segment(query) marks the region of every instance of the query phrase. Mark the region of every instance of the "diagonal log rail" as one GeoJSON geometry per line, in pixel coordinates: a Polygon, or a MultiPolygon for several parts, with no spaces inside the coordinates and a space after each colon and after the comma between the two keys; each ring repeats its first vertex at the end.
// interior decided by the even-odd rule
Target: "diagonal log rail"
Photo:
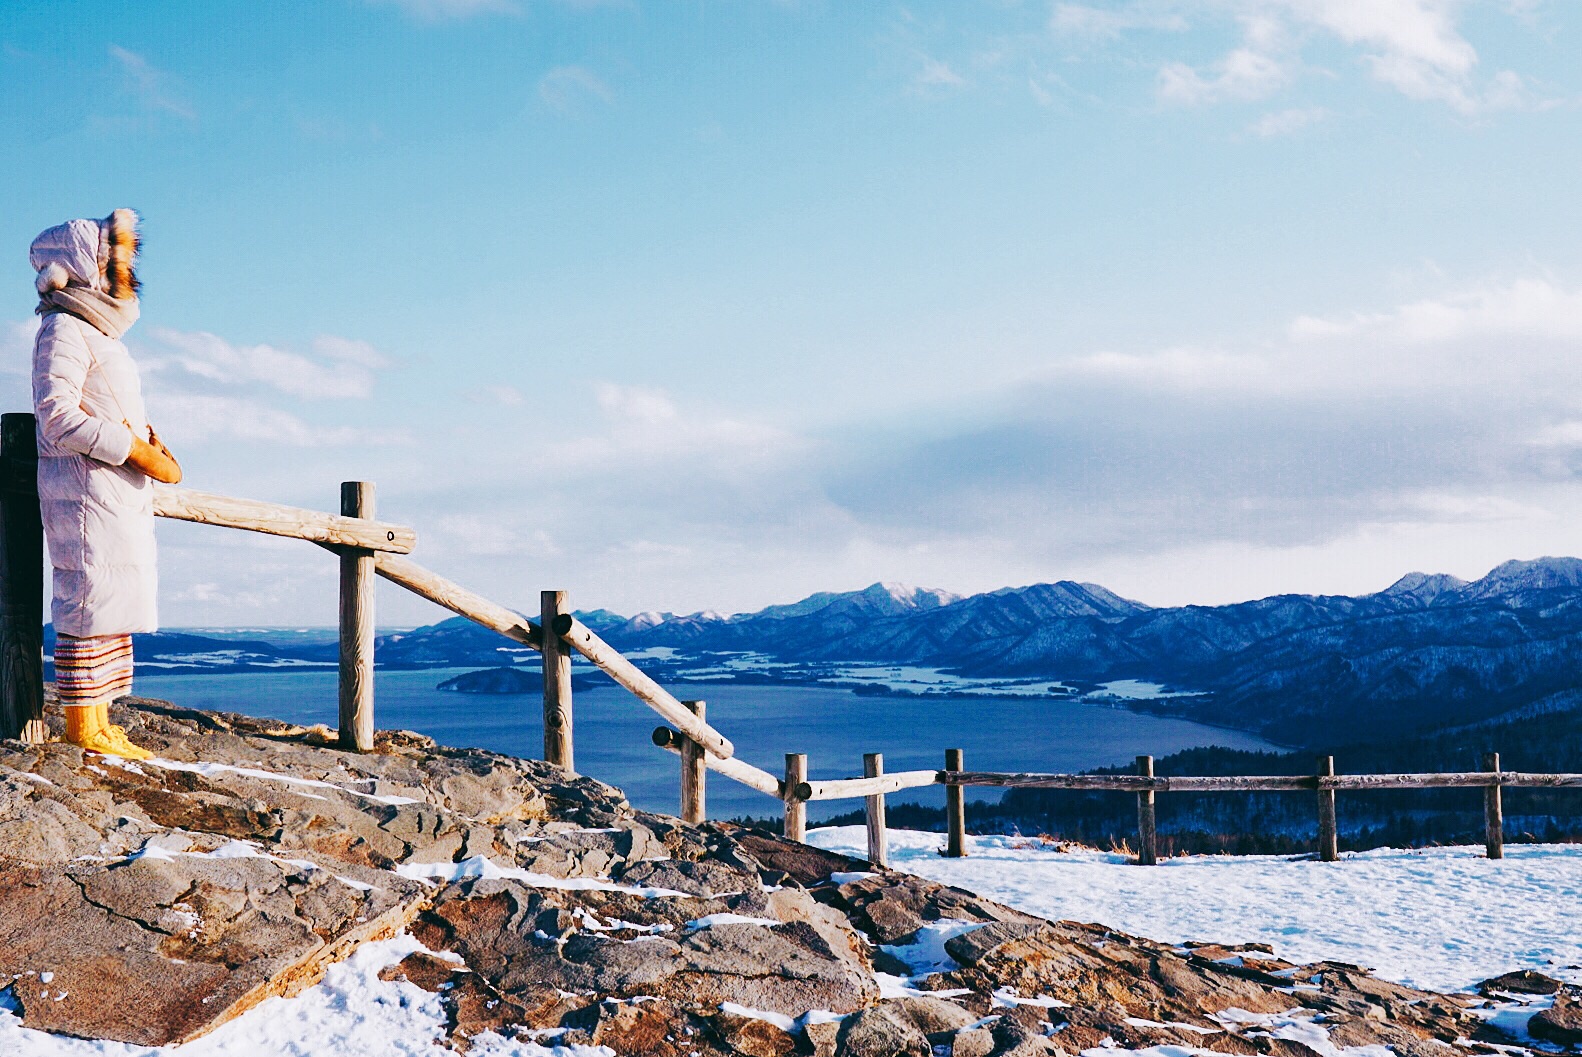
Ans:
{"type": "Polygon", "coordinates": [[[432,572],[409,559],[391,553],[380,553],[375,556],[375,570],[378,575],[456,614],[467,618],[506,637],[537,650],[542,650],[542,632],[538,625],[517,613],[432,572]]]}
{"type": "MultiPolygon", "coordinates": [[[[704,753],[704,762],[707,768],[776,799],[784,799],[782,781],[769,773],[735,757],[723,758],[710,753],[704,753]]],[[[685,742],[689,740],[686,736],[670,728],[661,726],[655,729],[651,738],[656,746],[679,755],[685,742]]]]}
{"type": "Polygon", "coordinates": [[[349,517],[267,502],[225,496],[166,485],[154,485],[154,514],[167,518],[306,540],[317,543],[356,547],[377,552],[410,553],[416,545],[416,531],[410,528],[369,519],[349,517]]]}
{"type": "Polygon", "coordinates": [[[727,758],[735,755],[734,745],[720,733],[696,716],[677,699],[568,612],[555,618],[553,631],[591,662],[657,712],[677,730],[715,756],[727,758]]]}

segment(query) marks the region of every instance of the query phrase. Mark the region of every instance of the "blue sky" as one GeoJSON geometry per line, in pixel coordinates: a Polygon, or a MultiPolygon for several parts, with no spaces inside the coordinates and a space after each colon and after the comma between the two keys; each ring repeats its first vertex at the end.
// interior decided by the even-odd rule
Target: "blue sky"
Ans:
{"type": "MultiPolygon", "coordinates": [[[[23,408],[33,300],[25,246],[46,225],[131,204],[145,215],[144,317],[130,337],[158,425],[199,488],[327,508],[342,478],[375,479],[383,513],[418,527],[422,561],[520,606],[555,585],[586,607],[739,610],[886,578],[966,592],[1057,578],[1092,580],[1152,604],[1228,601],[1286,590],[1364,592],[1412,568],[1477,576],[1503,558],[1578,552],[1582,313],[1582,8],[1554,0],[1148,0],[1099,4],[967,0],[942,4],[498,0],[322,0],[246,5],[9,2],[0,29],[1,244],[13,247],[0,295],[6,406],[23,408]]],[[[162,524],[166,623],[329,623],[335,601],[327,558],[303,546],[162,524]]],[[[381,601],[388,622],[428,620],[434,612],[392,592],[381,601]]]]}

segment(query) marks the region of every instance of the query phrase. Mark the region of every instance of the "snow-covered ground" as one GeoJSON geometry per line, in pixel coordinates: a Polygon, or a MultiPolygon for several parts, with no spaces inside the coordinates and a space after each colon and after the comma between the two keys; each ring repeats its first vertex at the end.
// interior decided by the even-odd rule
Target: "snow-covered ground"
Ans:
{"type": "MultiPolygon", "coordinates": [[[[443,1036],[445,1017],[438,997],[409,983],[379,980],[380,970],[425,947],[407,935],[383,942],[365,945],[345,961],[330,968],[324,981],[291,999],[272,998],[206,1036],[183,1046],[156,1048],[110,1042],[81,1040],[25,1029],[7,1003],[9,996],[0,992],[0,1053],[8,1057],[325,1057],[455,1057],[434,1041],[443,1036]]],[[[614,1057],[606,1047],[547,1046],[527,1041],[512,1041],[490,1034],[475,1040],[472,1057],[614,1057]]]]}
{"type": "MultiPolygon", "coordinates": [[[[1090,851],[1060,851],[1039,841],[1007,837],[971,837],[969,858],[954,860],[939,857],[940,834],[892,830],[888,836],[894,865],[1048,917],[1102,922],[1121,930],[1167,941],[1268,942],[1281,957],[1300,962],[1328,958],[1368,965],[1385,978],[1432,989],[1455,990],[1511,969],[1530,968],[1582,984],[1582,846],[1511,846],[1502,862],[1483,859],[1481,849],[1383,850],[1346,856],[1332,864],[1272,857],[1185,857],[1142,869],[1120,856],[1090,851]]],[[[0,1053],[8,1057],[399,1057],[449,1057],[438,1044],[445,1018],[437,997],[408,983],[380,981],[378,972],[422,946],[406,935],[364,947],[328,972],[325,980],[292,999],[272,999],[186,1047],[157,1048],[72,1039],[22,1028],[8,993],[0,992],[0,1053]]],[[[486,1035],[470,1051],[478,1057],[607,1057],[604,1047],[564,1047],[486,1035]]],[[[914,946],[887,949],[920,973],[950,967],[942,941],[971,925],[941,921],[914,946]]],[[[1339,1052],[1310,1017],[1265,1017],[1269,1031],[1345,1057],[1389,1057],[1381,1046],[1339,1052]]],[[[866,836],[859,826],[811,831],[810,843],[863,856],[866,836]]],[[[1538,1005],[1490,1012],[1520,1024],[1538,1005]]],[[[1187,1057],[1185,1047],[1156,1047],[1147,1057],[1187,1057]]],[[[470,862],[449,867],[448,875],[484,875],[470,862]]],[[[887,993],[905,993],[906,979],[884,978],[887,993]]],[[[719,923],[699,918],[693,928],[719,923]]],[[[419,866],[414,872],[446,872],[419,866]]]]}
{"type": "MultiPolygon", "coordinates": [[[[968,889],[1042,917],[1102,923],[1126,932],[1164,941],[1267,942],[1280,957],[1297,962],[1331,959],[1366,965],[1382,977],[1426,989],[1455,990],[1513,969],[1528,968],[1582,984],[1582,845],[1507,845],[1504,860],[1488,861],[1479,848],[1387,849],[1344,855],[1336,864],[1276,857],[1196,856],[1169,859],[1154,868],[1133,866],[1124,856],[1092,851],[1060,851],[1037,840],[998,836],[970,837],[967,859],[941,858],[942,834],[891,830],[887,837],[894,867],[968,889]]],[[[809,832],[809,843],[865,858],[863,827],[830,827],[809,832]]]]}

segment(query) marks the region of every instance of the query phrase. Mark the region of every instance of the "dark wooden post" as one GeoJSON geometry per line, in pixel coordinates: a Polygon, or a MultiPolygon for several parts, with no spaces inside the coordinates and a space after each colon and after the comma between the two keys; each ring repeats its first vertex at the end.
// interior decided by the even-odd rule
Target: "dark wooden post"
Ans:
{"type": "MultiPolygon", "coordinates": [[[[947,841],[945,853],[947,857],[966,857],[964,815],[964,787],[957,785],[947,785],[945,789],[947,821],[947,841]]],[[[964,769],[964,754],[962,749],[947,749],[945,753],[945,770],[959,772],[964,769]]]]}
{"type": "MultiPolygon", "coordinates": [[[[885,796],[880,793],[865,797],[868,855],[868,860],[875,866],[888,867],[885,796]]],[[[864,755],[864,778],[875,778],[883,775],[884,770],[882,753],[869,753],[864,755]]]]}
{"type": "MultiPolygon", "coordinates": [[[[375,565],[374,553],[363,548],[342,548],[340,560],[339,683],[339,743],[342,748],[367,753],[374,745],[375,565]]],[[[348,517],[371,518],[375,516],[375,488],[373,483],[352,481],[341,484],[341,514],[348,517]]]]}
{"type": "Polygon", "coordinates": [[[43,627],[44,553],[40,507],[37,485],[36,417],[30,413],[6,413],[0,420],[0,738],[17,738],[34,744],[46,741],[43,705],[42,631],[43,627]]]}
{"type": "MultiPolygon", "coordinates": [[[[680,790],[680,807],[682,820],[691,823],[702,823],[706,816],[706,751],[690,738],[682,738],[680,746],[681,776],[680,790]]],[[[701,700],[681,702],[701,720],[706,720],[706,703],[701,700]]]]}
{"type": "Polygon", "coordinates": [[[787,753],[785,757],[784,800],[784,835],[787,839],[805,843],[806,835],[806,803],[796,796],[796,788],[807,781],[807,754],[787,753]]]}
{"type": "MultiPolygon", "coordinates": [[[[1496,783],[1485,787],[1485,810],[1486,854],[1489,859],[1499,859],[1503,857],[1503,831],[1502,786],[1496,783]]],[[[1483,769],[1496,775],[1501,771],[1499,753],[1486,753],[1483,758],[1483,769]]]]}
{"type": "Polygon", "coordinates": [[[1318,804],[1318,853],[1321,861],[1331,862],[1338,860],[1338,837],[1335,792],[1333,788],[1324,788],[1322,778],[1335,776],[1334,756],[1319,756],[1317,760],[1317,775],[1320,780],[1317,796],[1318,804]]]}
{"type": "Polygon", "coordinates": [[[544,759],[569,772],[574,771],[573,719],[570,648],[553,629],[556,617],[565,611],[565,590],[541,591],[541,612],[542,644],[544,759]]]}
{"type": "MultiPolygon", "coordinates": [[[[1157,849],[1155,807],[1155,794],[1151,789],[1137,793],[1138,819],[1138,834],[1139,844],[1137,861],[1139,865],[1153,865],[1157,863],[1157,849]]],[[[1138,775],[1149,778],[1154,777],[1154,758],[1150,755],[1138,755],[1137,760],[1138,775]]]]}

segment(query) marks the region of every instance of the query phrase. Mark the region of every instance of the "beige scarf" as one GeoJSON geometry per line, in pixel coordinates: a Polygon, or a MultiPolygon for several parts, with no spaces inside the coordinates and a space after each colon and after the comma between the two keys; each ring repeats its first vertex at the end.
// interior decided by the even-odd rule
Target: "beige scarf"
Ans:
{"type": "Polygon", "coordinates": [[[112,339],[119,339],[139,318],[140,310],[139,301],[135,297],[123,299],[114,298],[103,292],[84,286],[74,284],[50,292],[42,297],[36,311],[39,315],[48,315],[58,312],[66,312],[87,322],[112,339]]]}

